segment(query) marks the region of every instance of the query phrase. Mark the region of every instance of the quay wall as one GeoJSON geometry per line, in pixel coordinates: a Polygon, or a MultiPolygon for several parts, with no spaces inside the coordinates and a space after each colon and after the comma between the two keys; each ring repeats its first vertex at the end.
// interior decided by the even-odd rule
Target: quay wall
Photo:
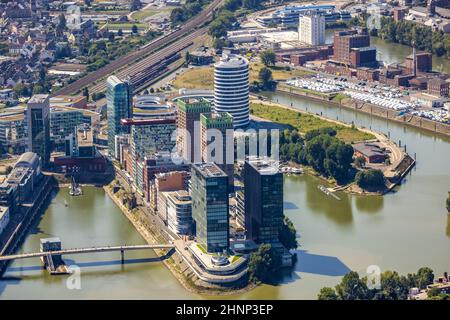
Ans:
{"type": "Polygon", "coordinates": [[[448,124],[442,123],[421,117],[409,114],[398,116],[398,111],[393,110],[369,103],[358,101],[351,99],[343,99],[342,102],[331,101],[324,97],[305,92],[289,90],[286,86],[278,86],[277,91],[295,96],[299,96],[304,97],[329,104],[338,107],[342,107],[368,114],[381,118],[397,122],[413,127],[419,128],[431,132],[443,135],[450,137],[450,125],[448,124]]]}
{"type": "MultiPolygon", "coordinates": [[[[1,240],[0,255],[9,255],[14,253],[22,243],[26,236],[29,228],[35,219],[37,217],[44,212],[49,202],[50,196],[56,185],[55,179],[51,176],[45,175],[39,189],[38,193],[34,195],[34,201],[30,207],[21,206],[21,210],[24,210],[19,218],[20,219],[11,218],[8,226],[3,235],[1,240]]],[[[10,261],[0,261],[0,276],[2,276],[6,269],[10,261]]],[[[20,213],[13,213],[12,215],[16,217],[20,213]]]]}

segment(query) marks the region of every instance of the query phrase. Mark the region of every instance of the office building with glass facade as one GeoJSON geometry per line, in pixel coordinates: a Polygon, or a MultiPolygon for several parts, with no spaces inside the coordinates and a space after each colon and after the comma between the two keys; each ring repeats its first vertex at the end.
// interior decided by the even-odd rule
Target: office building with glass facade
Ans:
{"type": "Polygon", "coordinates": [[[191,181],[190,187],[192,200],[192,215],[195,226],[196,241],[200,245],[208,252],[212,253],[217,252],[223,252],[229,248],[229,215],[228,178],[226,174],[214,163],[205,163],[201,164],[192,164],[191,181]]]}
{"type": "Polygon", "coordinates": [[[50,131],[49,108],[49,95],[41,94],[32,96],[28,102],[26,115],[27,119],[28,141],[28,151],[35,153],[41,158],[42,164],[44,167],[48,165],[50,160],[51,147],[50,140],[50,131]]]}
{"type": "Polygon", "coordinates": [[[278,162],[270,160],[253,159],[245,161],[244,170],[244,179],[245,187],[244,191],[245,203],[245,226],[247,239],[251,239],[257,243],[277,243],[279,231],[283,223],[284,216],[283,209],[283,176],[278,167],[278,162]]]}
{"type": "Polygon", "coordinates": [[[130,127],[124,126],[121,123],[121,119],[130,118],[132,117],[132,91],[128,82],[122,81],[115,76],[110,76],[107,80],[107,91],[106,95],[107,103],[108,136],[108,142],[109,152],[113,157],[115,149],[115,136],[120,134],[129,133],[130,127]]]}
{"type": "Polygon", "coordinates": [[[200,142],[202,161],[207,163],[212,162],[216,163],[228,176],[229,191],[232,192],[234,184],[234,138],[233,119],[232,115],[226,112],[213,112],[209,113],[202,113],[200,116],[200,142]]]}

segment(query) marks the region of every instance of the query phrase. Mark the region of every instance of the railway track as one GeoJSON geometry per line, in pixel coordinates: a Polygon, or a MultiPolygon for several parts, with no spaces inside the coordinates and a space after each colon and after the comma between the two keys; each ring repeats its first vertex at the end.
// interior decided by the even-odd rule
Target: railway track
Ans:
{"type": "MultiPolygon", "coordinates": [[[[219,7],[219,6],[223,0],[214,0],[207,8],[187,22],[178,30],[157,39],[135,51],[127,55],[117,59],[111,62],[107,65],[89,74],[66,86],[52,94],[52,96],[59,95],[68,95],[76,93],[85,87],[87,87],[101,79],[102,79],[116,71],[121,69],[131,64],[140,59],[145,60],[147,56],[157,53],[162,50],[167,55],[173,53],[166,50],[168,44],[170,44],[187,34],[189,34],[185,38],[197,33],[192,31],[203,25],[212,15],[214,10],[219,7]]],[[[201,30],[205,33],[207,29],[204,27],[196,31],[201,30]]],[[[180,41],[184,42],[184,37],[180,41]]]]}
{"type": "MultiPolygon", "coordinates": [[[[207,32],[207,28],[206,27],[199,29],[194,32],[171,44],[159,51],[155,53],[150,55],[134,64],[121,70],[117,72],[111,72],[111,74],[114,74],[121,79],[125,79],[130,76],[132,82],[137,81],[133,78],[137,76],[140,73],[145,73],[145,69],[158,62],[161,61],[170,56],[181,51],[191,45],[195,39],[207,32]]],[[[102,92],[106,90],[106,81],[100,81],[94,85],[90,87],[89,92],[91,93],[102,92]]]]}

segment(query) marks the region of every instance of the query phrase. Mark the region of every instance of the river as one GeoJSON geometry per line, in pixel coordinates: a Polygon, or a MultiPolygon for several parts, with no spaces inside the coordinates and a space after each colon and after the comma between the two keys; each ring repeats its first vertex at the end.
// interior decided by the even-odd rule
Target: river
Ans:
{"type": "MultiPolygon", "coordinates": [[[[284,94],[271,94],[270,98],[281,103],[347,122],[354,121],[356,125],[368,127],[390,135],[392,139],[406,144],[409,154],[417,156],[417,165],[400,186],[388,195],[374,197],[354,196],[338,193],[342,200],[338,201],[320,192],[317,187],[321,182],[312,176],[285,177],[285,213],[294,223],[299,235],[298,261],[294,271],[277,286],[263,285],[250,292],[228,297],[239,299],[315,299],[320,287],[336,285],[348,270],[355,270],[364,276],[368,266],[376,265],[382,270],[395,270],[403,274],[416,271],[420,266],[430,266],[438,275],[450,270],[450,221],[445,208],[445,200],[450,189],[450,139],[439,137],[420,130],[355,112],[284,94]]],[[[50,276],[42,269],[38,259],[18,260],[11,264],[0,283],[0,299],[23,299],[27,298],[64,299],[114,298],[121,299],[192,299],[211,298],[190,293],[182,287],[161,262],[152,261],[154,254],[148,251],[126,252],[127,264],[120,265],[120,253],[103,253],[67,256],[66,261],[81,267],[81,290],[69,290],[66,286],[67,276],[50,276]]],[[[39,250],[39,238],[57,236],[61,238],[64,247],[76,247],[96,245],[145,243],[145,242],[101,188],[85,188],[83,197],[69,197],[66,188],[57,193],[42,218],[31,231],[20,252],[35,251],[39,250]]],[[[400,53],[389,49],[393,44],[386,44],[387,51],[393,59],[398,59],[400,53]]]]}
{"type": "MultiPolygon", "coordinates": [[[[155,255],[152,250],[125,252],[126,263],[122,266],[119,252],[83,254],[63,257],[67,264],[79,266],[81,271],[81,289],[68,289],[66,283],[69,276],[51,276],[42,267],[39,259],[16,260],[9,267],[0,282],[0,298],[5,299],[158,299],[166,297],[178,299],[190,297],[188,293],[161,262],[154,262],[155,255]]],[[[69,248],[102,245],[145,244],[144,240],[120,210],[104,192],[102,188],[84,187],[82,197],[69,197],[67,188],[62,188],[54,197],[45,213],[32,229],[19,252],[39,252],[39,238],[60,237],[63,247],[69,248]]]]}

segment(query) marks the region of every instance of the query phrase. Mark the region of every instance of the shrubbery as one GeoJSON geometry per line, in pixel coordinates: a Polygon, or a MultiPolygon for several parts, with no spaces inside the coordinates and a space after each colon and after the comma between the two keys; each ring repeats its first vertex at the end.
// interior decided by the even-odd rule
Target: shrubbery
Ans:
{"type": "MultiPolygon", "coordinates": [[[[406,300],[410,289],[416,287],[420,289],[425,289],[428,285],[433,283],[434,277],[433,270],[427,267],[419,268],[417,274],[409,274],[402,276],[394,271],[385,271],[380,276],[378,288],[376,282],[369,286],[367,278],[360,278],[357,272],[352,271],[345,275],[340,282],[335,288],[327,287],[322,288],[318,295],[318,300],[406,300]]],[[[447,298],[441,295],[440,298],[447,298]]],[[[432,297],[433,293],[428,296],[432,297]]]]}
{"type": "Polygon", "coordinates": [[[319,173],[327,177],[333,178],[339,183],[344,183],[349,181],[353,177],[351,165],[353,161],[353,150],[352,146],[341,141],[335,137],[336,131],[331,128],[321,128],[323,129],[314,130],[307,132],[304,141],[296,130],[291,131],[287,130],[283,131],[280,136],[280,159],[286,161],[292,161],[297,163],[311,166],[319,173]]]}
{"type": "Polygon", "coordinates": [[[251,253],[249,261],[249,275],[250,281],[255,282],[260,282],[269,283],[273,281],[279,274],[282,265],[281,256],[270,244],[262,244],[256,252],[251,253]]]}
{"type": "Polygon", "coordinates": [[[385,186],[384,176],[381,170],[375,169],[368,169],[370,170],[360,171],[356,174],[355,181],[359,187],[360,187],[367,190],[379,190],[384,188],[385,186]]]}

